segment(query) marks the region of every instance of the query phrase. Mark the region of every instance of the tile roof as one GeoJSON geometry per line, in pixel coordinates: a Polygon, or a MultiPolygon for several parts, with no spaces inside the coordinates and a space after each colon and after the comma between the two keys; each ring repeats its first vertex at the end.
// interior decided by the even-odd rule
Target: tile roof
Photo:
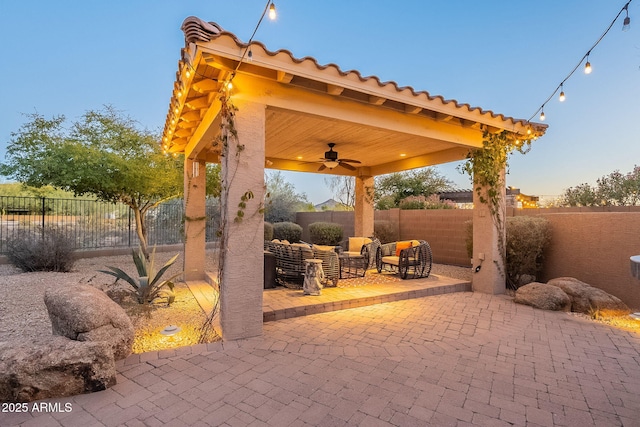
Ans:
{"type": "MultiPolygon", "coordinates": [[[[474,113],[486,118],[498,119],[516,125],[531,125],[539,134],[543,134],[548,125],[537,123],[531,123],[524,119],[517,119],[477,107],[472,106],[466,103],[461,103],[453,99],[448,100],[439,95],[433,96],[426,91],[416,91],[412,86],[400,86],[394,81],[383,82],[376,76],[364,76],[357,70],[344,71],[338,65],[331,63],[324,65],[320,64],[314,57],[297,58],[288,50],[282,49],[275,51],[271,51],[261,42],[253,41],[250,46],[260,46],[266,54],[273,57],[284,54],[295,64],[310,63],[321,71],[332,69],[344,77],[354,75],[363,83],[375,82],[381,88],[387,89],[392,88],[399,93],[409,93],[416,98],[422,98],[432,102],[439,102],[444,106],[453,107],[457,110],[474,113]]],[[[191,43],[207,43],[224,36],[231,37],[238,47],[242,49],[249,48],[249,44],[240,41],[235,34],[223,30],[221,26],[213,22],[207,22],[194,16],[190,16],[184,20],[181,28],[185,35],[185,41],[187,45],[191,43]]]]}

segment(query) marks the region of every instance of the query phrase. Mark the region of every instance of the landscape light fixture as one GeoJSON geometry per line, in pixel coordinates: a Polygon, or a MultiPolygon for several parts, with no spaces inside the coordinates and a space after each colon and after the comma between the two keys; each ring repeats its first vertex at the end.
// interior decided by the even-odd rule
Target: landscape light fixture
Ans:
{"type": "Polygon", "coordinates": [[[275,20],[277,16],[275,5],[272,1],[269,7],[269,17],[271,20],[275,20]]]}
{"type": "Polygon", "coordinates": [[[170,337],[174,336],[175,335],[181,331],[180,327],[176,325],[167,325],[161,332],[160,330],[160,334],[170,337]]]}
{"type": "Polygon", "coordinates": [[[624,7],[625,13],[626,11],[626,16],[623,21],[623,24],[622,31],[628,31],[630,28],[630,18],[628,15],[628,2],[624,7]]]}

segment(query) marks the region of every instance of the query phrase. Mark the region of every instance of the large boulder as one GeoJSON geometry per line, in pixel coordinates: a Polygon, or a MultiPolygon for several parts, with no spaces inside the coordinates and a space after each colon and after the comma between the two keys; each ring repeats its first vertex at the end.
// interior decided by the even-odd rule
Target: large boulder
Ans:
{"type": "Polygon", "coordinates": [[[73,340],[82,341],[107,342],[111,346],[115,360],[120,360],[131,354],[134,337],[134,329],[130,319],[124,310],[103,292],[89,285],[80,284],[61,287],[50,287],[46,290],[44,300],[52,325],[53,334],[64,336],[73,340]]]}
{"type": "Polygon", "coordinates": [[[540,309],[558,311],[570,311],[571,303],[569,296],[562,290],[555,286],[537,282],[533,282],[519,288],[516,292],[514,302],[532,306],[540,309]]]}
{"type": "Polygon", "coordinates": [[[0,402],[28,402],[48,398],[63,397],[103,390],[116,383],[115,363],[110,344],[103,342],[77,342],[64,337],[53,337],[39,342],[0,342],[0,402]]]}
{"type": "Polygon", "coordinates": [[[593,287],[573,277],[561,277],[548,281],[548,284],[562,289],[571,299],[571,311],[588,314],[594,310],[602,310],[629,311],[629,307],[618,298],[598,288],[593,287]]]}

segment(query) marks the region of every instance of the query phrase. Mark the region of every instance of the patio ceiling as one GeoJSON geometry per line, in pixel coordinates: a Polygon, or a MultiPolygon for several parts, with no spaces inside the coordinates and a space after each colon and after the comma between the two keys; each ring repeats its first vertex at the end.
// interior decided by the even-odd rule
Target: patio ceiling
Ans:
{"type": "Polygon", "coordinates": [[[547,126],[516,119],[414,90],[409,87],[400,87],[394,82],[382,82],[376,77],[364,77],[356,71],[343,71],[335,64],[321,65],[313,58],[296,58],[286,50],[270,51],[260,43],[244,44],[233,34],[223,31],[218,25],[190,17],[183,24],[187,46],[183,49],[163,136],[163,145],[168,152],[183,153],[190,158],[203,157],[212,162],[218,161],[219,150],[214,142],[219,130],[220,90],[233,74],[232,100],[255,102],[266,106],[265,163],[268,168],[298,171],[317,172],[328,143],[333,142],[341,158],[355,159],[361,162],[355,172],[345,168],[325,169],[322,173],[371,176],[464,159],[471,148],[482,147],[482,131],[497,132],[506,129],[524,137],[528,135],[542,136],[547,126]]]}

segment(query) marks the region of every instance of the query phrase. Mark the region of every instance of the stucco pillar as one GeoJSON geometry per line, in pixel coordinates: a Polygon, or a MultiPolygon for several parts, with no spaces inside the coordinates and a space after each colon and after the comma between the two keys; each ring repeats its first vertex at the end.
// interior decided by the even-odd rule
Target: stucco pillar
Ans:
{"type": "MultiPolygon", "coordinates": [[[[473,253],[472,262],[473,274],[472,285],[473,291],[492,294],[503,294],[506,289],[506,284],[504,264],[505,233],[506,209],[505,205],[506,189],[504,182],[504,169],[502,175],[502,187],[497,189],[502,201],[499,212],[503,225],[500,230],[496,225],[488,205],[480,201],[480,197],[475,190],[477,186],[474,182],[473,201],[474,205],[473,218],[473,253]]],[[[486,198],[487,188],[481,188],[481,194],[486,198]]]]}
{"type": "Polygon", "coordinates": [[[263,267],[264,219],[261,210],[264,195],[265,127],[265,106],[257,104],[236,101],[237,111],[235,117],[238,141],[229,140],[227,155],[221,158],[223,191],[228,190],[228,200],[222,199],[223,216],[226,220],[224,235],[224,246],[221,247],[223,268],[220,284],[220,317],[223,340],[234,340],[262,335],[263,267]],[[238,216],[239,206],[247,192],[252,192],[253,197],[246,200],[242,218],[238,216]]]}
{"type": "Polygon", "coordinates": [[[183,262],[184,280],[188,281],[195,280],[203,280],[205,277],[205,255],[206,234],[205,230],[206,224],[206,164],[204,160],[193,159],[185,158],[184,167],[184,206],[185,210],[184,233],[185,240],[184,247],[184,258],[183,262]]]}
{"type": "Polygon", "coordinates": [[[374,231],[374,207],[372,194],[374,186],[374,177],[370,176],[355,176],[355,236],[364,237],[369,237],[373,235],[374,231]]]}

